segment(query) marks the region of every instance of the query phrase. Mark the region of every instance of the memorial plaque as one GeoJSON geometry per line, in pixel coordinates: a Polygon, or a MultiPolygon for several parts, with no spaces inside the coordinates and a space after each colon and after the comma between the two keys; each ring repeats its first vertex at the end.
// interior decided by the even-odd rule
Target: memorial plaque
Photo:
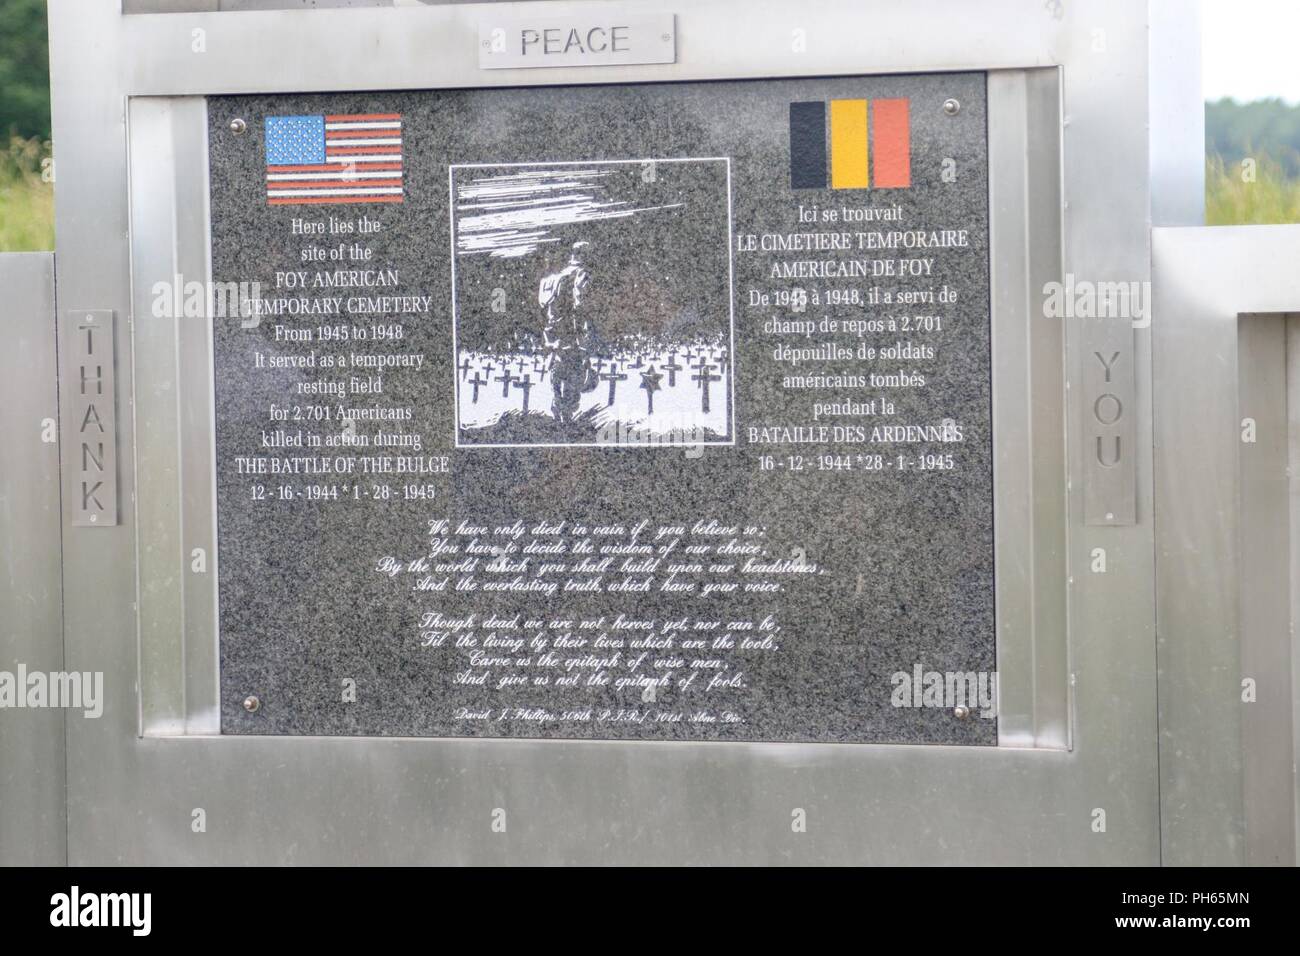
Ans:
{"type": "Polygon", "coordinates": [[[996,744],[987,146],[984,74],[945,75],[210,98],[209,102],[222,729],[227,733],[996,744]]]}

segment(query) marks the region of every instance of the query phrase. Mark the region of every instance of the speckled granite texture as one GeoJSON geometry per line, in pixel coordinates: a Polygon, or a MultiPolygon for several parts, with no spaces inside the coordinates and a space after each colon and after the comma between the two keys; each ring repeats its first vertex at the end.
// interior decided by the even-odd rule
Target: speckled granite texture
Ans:
{"type": "MultiPolygon", "coordinates": [[[[903,671],[990,672],[995,669],[986,114],[984,74],[926,76],[218,98],[209,99],[213,270],[216,281],[261,282],[266,296],[279,272],[333,267],[299,261],[306,239],[289,235],[292,219],[368,218],[384,223],[378,235],[323,238],[320,246],[358,240],[374,250],[368,266],[397,269],[397,286],[361,293],[433,297],[423,315],[347,317],[352,325],[401,321],[402,341],[277,342],[273,319],[246,329],[236,320],[214,320],[222,726],[230,734],[512,736],[993,745],[996,720],[955,718],[950,707],[896,707],[891,676],[903,671]],[[685,455],[682,449],[577,447],[457,448],[450,186],[450,166],[687,158],[729,158],[732,256],[719,255],[718,181],[709,179],[698,220],[678,225],[693,253],[672,264],[673,296],[697,288],[708,312],[725,264],[733,269],[734,444],[685,455]],[[691,525],[701,518],[766,528],[763,548],[773,558],[805,554],[823,573],[787,577],[782,593],[679,596],[418,594],[409,577],[375,573],[380,556],[417,557],[428,548],[428,521],[440,518],[492,526],[540,520],[691,525]],[[450,616],[615,617],[779,620],[779,649],[743,656],[744,687],[681,700],[670,687],[646,704],[639,688],[514,688],[499,692],[453,683],[468,663],[460,650],[421,647],[419,621],[432,610],[450,616]],[[277,427],[338,434],[339,424],[269,423],[270,405],[339,405],[338,400],[291,398],[294,382],[325,373],[253,367],[253,356],[303,355],[313,351],[422,354],[423,366],[384,371],[382,396],[352,395],[344,405],[410,407],[413,418],[399,429],[421,435],[423,456],[448,456],[451,474],[417,479],[436,487],[436,500],[254,500],[251,478],[235,471],[236,456],[265,454],[260,435],[277,427]],[[265,197],[264,118],[271,115],[401,113],[403,126],[404,202],[379,205],[268,206],[265,197]],[[905,189],[790,189],[789,104],[844,98],[909,99],[912,187],[905,189]],[[969,246],[923,252],[742,253],[740,236],[835,229],[798,223],[801,206],[903,209],[903,221],[844,225],[848,230],[965,229],[969,246]],[[750,428],[937,424],[958,421],[964,440],[951,444],[752,444],[750,428]],[[791,389],[786,376],[899,370],[924,374],[924,388],[887,390],[897,413],[886,419],[813,414],[813,402],[874,399],[886,389],[791,389]],[[960,298],[944,306],[820,305],[799,316],[775,306],[750,307],[750,292],[866,288],[886,291],[949,286],[960,298]],[[735,723],[456,720],[458,709],[734,710],[735,723]],[[854,258],[933,258],[933,274],[923,279],[774,280],[773,262],[854,258]],[[942,314],[941,331],[802,338],[767,334],[763,324],[773,318],[854,319],[942,314]],[[777,362],[774,348],[830,342],[883,347],[910,342],[934,346],[933,360],[777,362]],[[954,471],[819,470],[819,455],[954,454],[954,471]],[[242,137],[229,132],[236,116],[249,124],[242,137]],[[344,680],[356,682],[355,701],[344,701],[344,680]],[[955,117],[942,109],[948,97],[962,103],[955,117]],[[252,714],[241,705],[249,694],[261,702],[252,714]]],[[[613,260],[636,261],[641,231],[635,227],[600,233],[613,260]]],[[[317,478],[263,476],[268,499],[286,482],[299,489],[317,478]]],[[[280,323],[309,328],[335,320],[300,317],[280,323]]]]}

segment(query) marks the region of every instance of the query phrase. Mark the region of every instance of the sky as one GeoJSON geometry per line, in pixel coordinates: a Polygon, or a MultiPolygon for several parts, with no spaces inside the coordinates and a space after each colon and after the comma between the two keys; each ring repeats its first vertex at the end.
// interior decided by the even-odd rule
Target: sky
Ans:
{"type": "Polygon", "coordinates": [[[1293,104],[1300,104],[1300,60],[1295,53],[1300,39],[1300,0],[1203,0],[1203,87],[1206,100],[1229,96],[1242,101],[1278,96],[1293,104]]]}

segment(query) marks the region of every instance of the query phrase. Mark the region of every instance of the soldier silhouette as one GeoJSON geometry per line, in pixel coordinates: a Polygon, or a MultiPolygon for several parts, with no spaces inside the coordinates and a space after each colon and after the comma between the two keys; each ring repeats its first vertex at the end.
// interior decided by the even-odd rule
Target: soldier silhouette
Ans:
{"type": "Polygon", "coordinates": [[[582,392],[594,389],[597,383],[589,363],[594,332],[590,318],[588,294],[592,277],[585,264],[589,243],[580,241],[572,245],[568,261],[563,269],[543,277],[539,285],[538,302],[544,313],[543,341],[548,354],[553,394],[552,411],[559,422],[570,422],[576,417],[582,392]]]}

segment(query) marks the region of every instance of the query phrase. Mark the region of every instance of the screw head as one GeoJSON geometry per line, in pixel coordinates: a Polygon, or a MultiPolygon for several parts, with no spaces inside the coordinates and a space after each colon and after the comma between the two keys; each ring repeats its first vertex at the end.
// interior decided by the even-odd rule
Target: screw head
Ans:
{"type": "Polygon", "coordinates": [[[969,718],[970,714],[970,709],[964,705],[955,707],[953,713],[956,718],[960,720],[965,720],[969,718]]]}
{"type": "Polygon", "coordinates": [[[944,112],[949,115],[955,115],[960,111],[961,106],[958,100],[954,98],[949,98],[944,101],[943,108],[944,112]]]}
{"type": "Polygon", "coordinates": [[[243,708],[249,713],[255,713],[260,707],[260,701],[258,697],[253,695],[248,695],[243,701],[243,708]]]}
{"type": "Polygon", "coordinates": [[[231,120],[230,125],[231,132],[236,135],[241,135],[245,133],[247,129],[247,124],[245,120],[237,117],[231,120]]]}

